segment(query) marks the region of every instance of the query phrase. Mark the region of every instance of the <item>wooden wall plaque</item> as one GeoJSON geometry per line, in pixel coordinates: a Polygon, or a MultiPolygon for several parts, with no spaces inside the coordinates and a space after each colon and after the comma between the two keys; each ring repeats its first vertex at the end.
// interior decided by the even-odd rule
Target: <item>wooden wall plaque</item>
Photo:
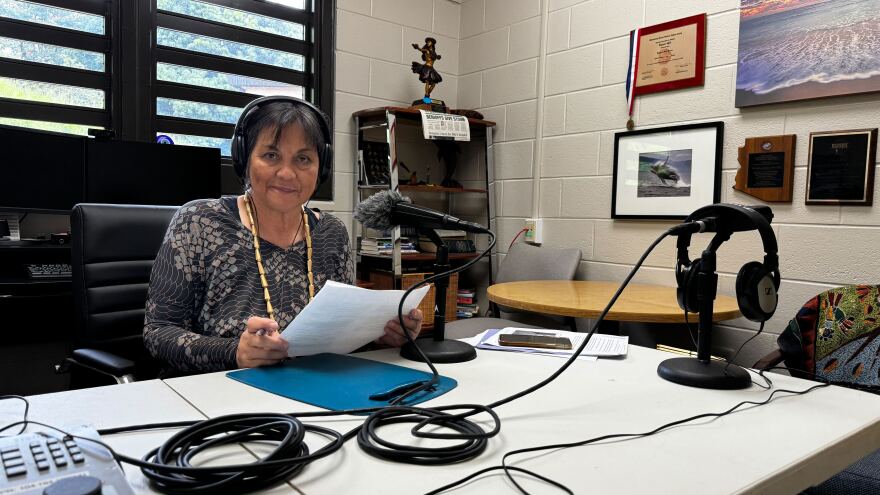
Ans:
{"type": "Polygon", "coordinates": [[[738,159],[740,167],[736,175],[734,189],[767,202],[792,202],[795,143],[796,135],[785,135],[746,138],[744,147],[738,147],[738,159]]]}

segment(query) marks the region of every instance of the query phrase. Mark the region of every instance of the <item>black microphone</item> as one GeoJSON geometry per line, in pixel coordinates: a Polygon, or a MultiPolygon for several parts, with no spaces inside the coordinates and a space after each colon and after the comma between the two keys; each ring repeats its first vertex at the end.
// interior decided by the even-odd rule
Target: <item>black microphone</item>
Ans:
{"type": "Polygon", "coordinates": [[[476,233],[487,233],[488,229],[478,224],[460,219],[456,217],[421,206],[413,204],[410,198],[404,196],[396,191],[386,190],[373,195],[357,205],[354,217],[366,227],[381,230],[387,230],[397,225],[405,225],[423,228],[432,228],[455,229],[476,233]]]}

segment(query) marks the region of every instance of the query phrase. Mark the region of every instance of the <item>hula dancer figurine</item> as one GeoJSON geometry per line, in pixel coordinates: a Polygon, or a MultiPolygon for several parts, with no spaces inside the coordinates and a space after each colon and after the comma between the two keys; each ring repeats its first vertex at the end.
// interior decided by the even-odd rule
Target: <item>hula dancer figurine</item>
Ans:
{"type": "Polygon", "coordinates": [[[421,64],[416,61],[412,62],[412,72],[419,75],[419,80],[425,84],[425,103],[431,103],[430,95],[436,84],[442,82],[442,77],[433,67],[435,60],[440,60],[441,56],[435,52],[436,39],[430,37],[426,37],[424,46],[419,47],[417,43],[413,43],[412,47],[421,52],[421,58],[425,63],[421,64]]]}

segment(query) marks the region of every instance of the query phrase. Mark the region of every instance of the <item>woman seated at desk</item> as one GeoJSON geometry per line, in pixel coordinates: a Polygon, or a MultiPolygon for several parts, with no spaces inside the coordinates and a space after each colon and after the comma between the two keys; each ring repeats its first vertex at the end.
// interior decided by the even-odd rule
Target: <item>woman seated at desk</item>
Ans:
{"type": "MultiPolygon", "coordinates": [[[[192,201],[175,213],[153,266],[146,309],[144,341],[149,352],[172,369],[165,372],[202,372],[277,364],[288,356],[288,344],[278,332],[289,324],[328,280],[353,284],[353,265],[346,226],[336,217],[307,208],[306,204],[319,184],[331,174],[331,132],[327,117],[310,103],[287,97],[266,97],[255,100],[244,109],[235,129],[232,145],[233,165],[247,188],[243,196],[192,201]]],[[[407,341],[396,318],[387,323],[378,343],[397,347],[407,341]]],[[[419,333],[423,313],[415,308],[404,320],[411,335],[419,333]]]]}

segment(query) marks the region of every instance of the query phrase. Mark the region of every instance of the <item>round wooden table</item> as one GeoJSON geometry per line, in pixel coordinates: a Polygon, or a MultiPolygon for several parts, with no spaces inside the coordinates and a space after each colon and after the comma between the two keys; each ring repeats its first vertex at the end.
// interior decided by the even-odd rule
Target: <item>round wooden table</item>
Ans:
{"type": "MultiPolygon", "coordinates": [[[[551,315],[596,319],[619,287],[619,282],[603,281],[520,281],[491,285],[488,289],[488,296],[491,301],[502,306],[551,315]]],[[[670,287],[630,283],[605,317],[607,321],[616,321],[660,323],[685,323],[684,311],[678,306],[675,287],[670,287]]],[[[713,321],[733,319],[741,315],[735,298],[718,294],[714,302],[713,321]]],[[[698,314],[690,313],[687,321],[698,324],[698,314]]]]}

